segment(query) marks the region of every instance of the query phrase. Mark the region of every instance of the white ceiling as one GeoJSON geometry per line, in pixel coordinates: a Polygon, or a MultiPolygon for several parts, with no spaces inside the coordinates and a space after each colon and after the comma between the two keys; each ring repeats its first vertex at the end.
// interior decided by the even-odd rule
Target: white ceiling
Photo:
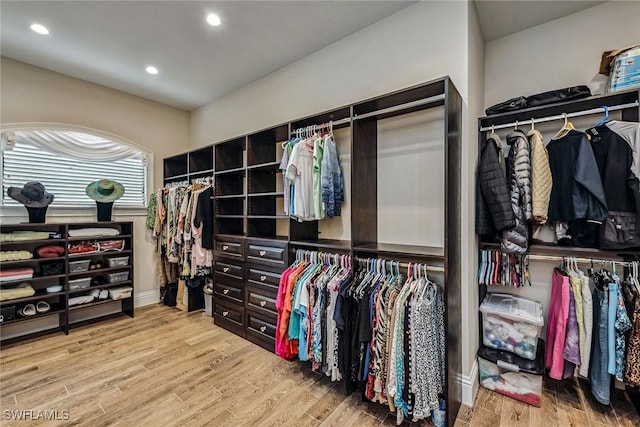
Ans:
{"type": "Polygon", "coordinates": [[[485,41],[487,42],[548,22],[577,12],[605,2],[606,1],[586,1],[582,0],[562,1],[546,1],[542,0],[532,1],[528,0],[510,1],[476,0],[476,9],[485,41]]]}
{"type": "Polygon", "coordinates": [[[194,109],[276,70],[388,16],[413,3],[409,1],[206,1],[2,1],[0,5],[0,52],[4,56],[188,110],[194,109]],[[47,36],[40,36],[28,28],[34,22],[44,24],[52,32],[47,36]],[[221,17],[222,26],[212,27],[205,22],[207,12],[215,12],[221,17]],[[154,77],[143,71],[149,63],[155,65],[161,72],[154,77]]]}
{"type": "MultiPolygon", "coordinates": [[[[413,1],[126,1],[16,1],[0,0],[0,53],[4,56],[187,110],[195,109],[345,37],[410,5],[413,1]],[[223,19],[220,28],[206,25],[205,17],[208,12],[216,12],[223,19]],[[28,26],[35,22],[46,25],[52,33],[47,36],[36,35],[28,26]],[[154,65],[160,70],[159,75],[151,76],[144,71],[145,65],[154,65]]],[[[484,39],[489,41],[593,6],[603,1],[489,1],[475,0],[484,39]]]]}

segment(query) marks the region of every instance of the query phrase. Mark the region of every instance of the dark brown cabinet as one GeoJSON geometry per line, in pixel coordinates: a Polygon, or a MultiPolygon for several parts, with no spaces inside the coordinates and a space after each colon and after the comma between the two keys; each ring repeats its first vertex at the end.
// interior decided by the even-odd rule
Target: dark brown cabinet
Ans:
{"type": "Polygon", "coordinates": [[[108,319],[100,314],[93,316],[88,309],[105,304],[119,305],[119,312],[134,317],[134,291],[133,222],[100,222],[95,223],[25,224],[0,224],[2,252],[6,255],[10,252],[20,251],[31,254],[32,258],[0,261],[0,268],[4,271],[15,269],[28,269],[33,271],[33,277],[13,281],[4,279],[0,284],[4,293],[22,283],[27,283],[35,291],[34,295],[1,300],[0,305],[2,312],[0,329],[3,342],[23,339],[48,332],[63,331],[66,335],[74,324],[85,322],[88,317],[92,320],[108,319]],[[76,229],[105,228],[118,230],[118,235],[109,236],[99,235],[70,236],[76,229]],[[13,239],[12,232],[41,232],[49,236],[33,240],[13,239]],[[113,299],[109,291],[121,287],[130,287],[131,291],[124,299],[113,299]],[[29,322],[48,317],[45,324],[53,325],[44,331],[39,325],[30,333],[29,322]],[[60,248],[58,256],[46,257],[40,255],[38,249],[45,247],[60,248]],[[102,296],[76,305],[78,298],[103,290],[102,296]],[[21,328],[17,333],[10,329],[19,324],[21,328]],[[37,310],[29,315],[31,304],[37,310]]]}
{"type": "MultiPolygon", "coordinates": [[[[444,267],[446,354],[447,377],[445,389],[448,424],[453,425],[461,400],[460,376],[462,367],[461,261],[462,159],[462,99],[448,76],[433,81],[275,126],[213,145],[215,188],[214,227],[215,249],[213,315],[215,323],[273,352],[278,319],[275,305],[281,273],[290,263],[296,248],[347,254],[353,257],[374,257],[413,262],[433,262],[444,267]],[[444,247],[418,246],[414,244],[390,244],[380,241],[379,207],[384,201],[379,199],[377,184],[385,179],[379,160],[381,149],[377,143],[383,120],[433,108],[442,108],[444,155],[444,203],[444,247]],[[346,191],[349,195],[348,237],[341,240],[324,238],[318,221],[299,222],[284,215],[284,185],[280,165],[284,150],[282,143],[288,140],[294,130],[331,121],[334,130],[343,129],[349,132],[350,163],[346,191]]],[[[169,165],[178,172],[188,173],[182,155],[165,161],[165,174],[169,165]]]]}

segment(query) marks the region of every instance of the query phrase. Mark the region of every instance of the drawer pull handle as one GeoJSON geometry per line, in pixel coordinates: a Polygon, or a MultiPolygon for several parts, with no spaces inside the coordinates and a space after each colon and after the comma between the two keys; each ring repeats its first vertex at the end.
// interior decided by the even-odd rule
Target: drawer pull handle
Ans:
{"type": "Polygon", "coordinates": [[[223,251],[227,251],[229,248],[229,246],[227,245],[223,245],[222,248],[223,251]]]}
{"type": "Polygon", "coordinates": [[[228,294],[229,290],[230,289],[224,289],[223,292],[223,294],[226,294],[224,295],[228,294]]]}
{"type": "Polygon", "coordinates": [[[263,334],[266,330],[266,326],[261,326],[260,329],[260,330],[263,334]]]}
{"type": "Polygon", "coordinates": [[[222,315],[224,316],[222,317],[227,317],[228,315],[228,311],[223,311],[222,315]]]}
{"type": "Polygon", "coordinates": [[[268,277],[265,275],[261,275],[260,278],[260,279],[263,283],[266,279],[268,277]]]}
{"type": "Polygon", "coordinates": [[[267,302],[263,300],[263,301],[260,302],[260,306],[263,307],[265,306],[267,302]]]}
{"type": "Polygon", "coordinates": [[[263,250],[259,252],[259,253],[262,258],[265,254],[266,256],[266,251],[263,250]]]}
{"type": "Polygon", "coordinates": [[[224,273],[226,273],[230,270],[229,269],[228,267],[224,267],[223,270],[224,273]]]}

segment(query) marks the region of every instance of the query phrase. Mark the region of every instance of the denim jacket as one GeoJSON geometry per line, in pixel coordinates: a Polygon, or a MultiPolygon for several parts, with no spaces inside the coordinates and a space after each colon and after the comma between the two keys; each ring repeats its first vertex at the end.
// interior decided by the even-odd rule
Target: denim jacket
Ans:
{"type": "Polygon", "coordinates": [[[326,206],[326,214],[328,218],[341,215],[341,206],[344,199],[344,186],[342,172],[337,150],[336,144],[332,136],[326,136],[324,144],[324,154],[321,165],[321,197],[326,206]]]}

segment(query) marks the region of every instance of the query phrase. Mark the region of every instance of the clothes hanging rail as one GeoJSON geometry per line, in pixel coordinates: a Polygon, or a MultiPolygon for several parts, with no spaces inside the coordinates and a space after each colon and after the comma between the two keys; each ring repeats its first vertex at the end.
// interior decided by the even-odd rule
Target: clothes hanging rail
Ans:
{"type": "MultiPolygon", "coordinates": [[[[433,266],[426,264],[417,262],[415,263],[408,263],[403,262],[399,263],[399,268],[408,268],[410,264],[412,265],[427,265],[427,272],[438,272],[445,273],[445,268],[437,266],[433,266]]],[[[379,258],[367,258],[357,257],[354,259],[358,262],[366,263],[379,258]]],[[[394,261],[386,259],[380,259],[384,261],[394,262],[394,261]]]]}
{"type": "Polygon", "coordinates": [[[394,106],[375,111],[370,112],[359,115],[354,113],[353,120],[357,120],[375,116],[383,114],[391,113],[404,110],[411,108],[433,103],[439,101],[445,101],[445,94],[435,96],[394,106]]]}
{"type": "MultiPolygon", "coordinates": [[[[319,125],[315,125],[315,126],[319,126],[323,125],[330,124],[333,126],[339,126],[351,122],[351,117],[349,117],[342,119],[328,122],[324,122],[319,125]]],[[[307,129],[309,126],[304,126],[306,127],[299,128],[292,131],[290,135],[294,137],[297,133],[299,131],[307,129]]],[[[310,126],[314,126],[314,125],[310,125],[310,126]]]]}
{"type": "Polygon", "coordinates": [[[633,261],[630,262],[626,261],[619,261],[608,259],[587,258],[573,257],[569,256],[565,257],[559,256],[529,255],[526,255],[530,260],[549,261],[556,261],[571,260],[583,264],[599,263],[600,264],[612,264],[619,265],[625,267],[632,267],[633,261]]]}
{"type": "MultiPolygon", "coordinates": [[[[593,109],[585,110],[571,113],[567,113],[535,119],[530,119],[522,121],[518,121],[505,124],[496,125],[481,127],[479,131],[489,131],[510,128],[516,126],[523,126],[527,125],[541,123],[563,119],[591,115],[601,113],[605,111],[605,107],[599,107],[593,109]]],[[[609,112],[614,111],[622,110],[630,108],[640,107],[640,103],[637,99],[635,102],[623,104],[607,107],[609,112]]],[[[517,114],[517,111],[513,112],[517,114]]]]}

